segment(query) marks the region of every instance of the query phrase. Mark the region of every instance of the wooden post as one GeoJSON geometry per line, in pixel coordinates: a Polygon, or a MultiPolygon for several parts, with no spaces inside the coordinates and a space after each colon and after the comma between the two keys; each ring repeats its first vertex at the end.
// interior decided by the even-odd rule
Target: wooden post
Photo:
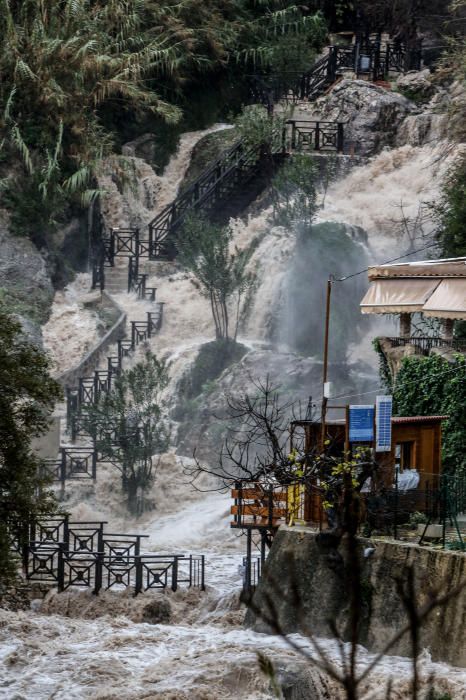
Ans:
{"type": "Polygon", "coordinates": [[[331,301],[332,281],[330,277],[327,282],[326,309],[324,339],[323,375],[323,395],[322,402],[321,425],[321,439],[320,444],[321,452],[324,452],[325,442],[325,429],[327,405],[328,400],[325,394],[325,387],[328,377],[328,362],[329,340],[330,308],[331,301]]]}

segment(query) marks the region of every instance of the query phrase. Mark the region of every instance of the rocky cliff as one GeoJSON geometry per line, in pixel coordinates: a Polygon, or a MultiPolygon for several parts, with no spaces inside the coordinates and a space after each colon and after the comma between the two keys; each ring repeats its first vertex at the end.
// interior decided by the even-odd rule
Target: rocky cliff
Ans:
{"type": "MultiPolygon", "coordinates": [[[[349,639],[349,591],[347,554],[344,542],[336,546],[330,537],[321,537],[307,528],[282,526],[275,539],[260,582],[253,599],[253,606],[266,618],[272,611],[285,633],[300,631],[320,637],[332,637],[331,621],[336,624],[344,639],[349,639]]],[[[359,642],[374,652],[382,650],[388,641],[407,621],[405,609],[397,591],[397,579],[403,576],[407,566],[413,565],[415,569],[418,606],[427,602],[432,591],[448,591],[466,581],[466,558],[460,553],[425,549],[415,545],[380,541],[360,540],[360,553],[362,568],[362,595],[364,603],[363,621],[359,642]]],[[[422,627],[420,640],[421,648],[428,648],[434,660],[447,662],[457,666],[466,666],[466,646],[464,635],[466,616],[466,588],[462,593],[451,600],[446,607],[434,610],[422,627]]],[[[263,633],[269,629],[263,619],[249,610],[245,624],[263,633]]],[[[406,634],[389,652],[409,657],[411,651],[409,638],[406,634]]]]}

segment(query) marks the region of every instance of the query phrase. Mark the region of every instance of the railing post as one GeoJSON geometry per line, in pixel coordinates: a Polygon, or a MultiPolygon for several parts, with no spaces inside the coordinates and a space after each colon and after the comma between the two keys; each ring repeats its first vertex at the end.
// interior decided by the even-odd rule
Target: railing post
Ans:
{"type": "Polygon", "coordinates": [[[111,229],[110,235],[109,256],[109,260],[110,264],[113,268],[114,265],[115,255],[115,234],[113,229],[111,229]]]}
{"type": "Polygon", "coordinates": [[[332,83],[335,82],[336,76],[336,67],[337,61],[338,47],[334,46],[329,47],[329,51],[327,65],[327,77],[328,81],[332,83]]]}
{"type": "Polygon", "coordinates": [[[93,387],[93,399],[92,404],[96,404],[98,401],[100,396],[99,375],[98,370],[94,370],[93,387]]]}
{"type": "Polygon", "coordinates": [[[176,592],[178,585],[178,557],[176,556],[175,555],[172,567],[172,586],[171,586],[173,591],[176,592]]]}
{"type": "Polygon", "coordinates": [[[69,516],[65,515],[64,519],[63,530],[63,541],[66,546],[67,552],[69,549],[69,516]]]}
{"type": "Polygon", "coordinates": [[[245,583],[245,589],[249,594],[251,590],[251,571],[252,541],[252,537],[251,528],[248,528],[247,533],[247,551],[246,560],[245,583]]]}
{"type": "Polygon", "coordinates": [[[66,480],[66,448],[62,447],[60,449],[61,453],[60,472],[60,481],[62,485],[64,485],[66,480]]]}
{"type": "Polygon", "coordinates": [[[148,338],[150,338],[152,334],[152,316],[151,312],[147,312],[147,330],[148,338]]]}
{"type": "Polygon", "coordinates": [[[96,480],[97,472],[97,451],[95,448],[92,453],[92,458],[91,456],[92,462],[92,467],[91,471],[92,475],[92,479],[95,481],[96,480]]]}
{"type": "Polygon", "coordinates": [[[344,149],[344,124],[340,122],[337,125],[337,152],[342,153],[344,149]]]}
{"type": "Polygon", "coordinates": [[[133,257],[131,256],[129,257],[128,270],[128,281],[127,290],[129,294],[131,291],[133,279],[133,257]]]}
{"type": "Polygon", "coordinates": [[[398,470],[395,466],[395,491],[394,514],[394,539],[397,540],[398,538],[398,481],[398,470]]]}
{"type": "Polygon", "coordinates": [[[136,572],[135,581],[135,596],[142,592],[143,582],[142,563],[141,556],[137,555],[135,557],[135,568],[136,572]]]}
{"type": "Polygon", "coordinates": [[[57,576],[57,584],[58,592],[63,592],[64,588],[64,557],[63,544],[59,543],[58,546],[58,553],[57,576]]]}
{"type": "Polygon", "coordinates": [[[102,551],[99,551],[95,559],[95,578],[94,595],[98,595],[102,587],[103,560],[104,555],[102,551]]]}
{"type": "Polygon", "coordinates": [[[141,536],[137,535],[136,537],[135,550],[135,555],[138,556],[140,555],[140,548],[141,536]]]}
{"type": "Polygon", "coordinates": [[[205,555],[201,555],[201,590],[205,592],[205,555]]]}
{"type": "Polygon", "coordinates": [[[314,147],[316,151],[320,151],[320,124],[317,120],[315,130],[315,142],[314,147]]]}
{"type": "Polygon", "coordinates": [[[291,143],[291,149],[292,151],[296,149],[296,123],[293,119],[293,121],[291,121],[292,128],[291,143]]]}
{"type": "Polygon", "coordinates": [[[153,228],[152,224],[149,224],[149,229],[148,246],[149,250],[148,254],[149,260],[153,260],[153,246],[154,248],[153,241],[153,228]]]}

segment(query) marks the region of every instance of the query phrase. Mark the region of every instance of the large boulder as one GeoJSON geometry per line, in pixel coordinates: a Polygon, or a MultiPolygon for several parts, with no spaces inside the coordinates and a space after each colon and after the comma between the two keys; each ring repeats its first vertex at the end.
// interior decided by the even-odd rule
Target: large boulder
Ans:
{"type": "Polygon", "coordinates": [[[345,142],[348,148],[353,148],[358,155],[367,156],[372,156],[386,147],[392,147],[395,143],[397,133],[400,123],[417,107],[400,94],[365,81],[344,79],[336,85],[326,98],[319,105],[319,118],[323,121],[337,121],[345,123],[345,142]]]}
{"type": "Polygon", "coordinates": [[[35,342],[39,342],[40,335],[39,326],[47,320],[53,300],[54,292],[52,283],[47,266],[43,256],[29,239],[11,234],[8,225],[8,217],[5,212],[0,211],[0,297],[7,311],[20,317],[26,335],[31,335],[35,342]]]}
{"type": "Polygon", "coordinates": [[[418,102],[423,102],[433,96],[435,89],[431,77],[431,73],[429,69],[425,69],[421,71],[411,71],[402,75],[397,79],[396,84],[397,89],[406,97],[411,100],[418,102]]]}

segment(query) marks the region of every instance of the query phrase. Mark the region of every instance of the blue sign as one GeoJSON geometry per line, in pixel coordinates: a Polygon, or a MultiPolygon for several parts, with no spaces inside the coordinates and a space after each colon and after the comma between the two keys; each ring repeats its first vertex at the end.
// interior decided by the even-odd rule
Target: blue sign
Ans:
{"type": "Polygon", "coordinates": [[[377,396],[376,401],[376,452],[387,452],[391,451],[392,433],[391,419],[392,417],[392,396],[377,396]]]}
{"type": "Polygon", "coordinates": [[[349,443],[360,442],[372,442],[374,439],[374,423],[375,409],[373,405],[354,405],[349,407],[349,443]]]}

